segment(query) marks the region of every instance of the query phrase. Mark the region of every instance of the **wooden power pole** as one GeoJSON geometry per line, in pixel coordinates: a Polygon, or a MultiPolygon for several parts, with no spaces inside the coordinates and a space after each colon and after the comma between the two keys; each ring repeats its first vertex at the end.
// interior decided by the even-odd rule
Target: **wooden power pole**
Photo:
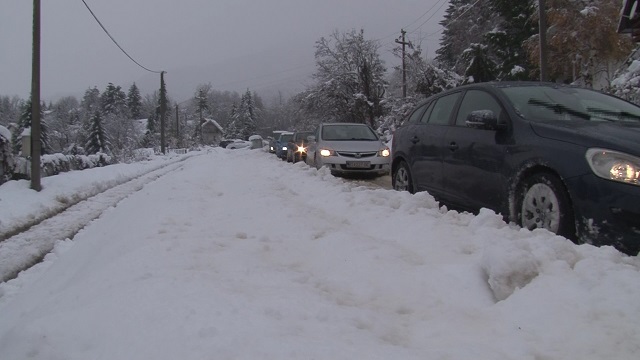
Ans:
{"type": "Polygon", "coordinates": [[[547,48],[546,33],[547,29],[546,14],[546,8],[544,0],[538,0],[539,10],[539,45],[540,49],[539,53],[540,59],[540,81],[543,82],[548,80],[547,67],[547,48]]]}
{"type": "Polygon", "coordinates": [[[397,39],[394,41],[402,45],[402,81],[403,93],[403,97],[406,97],[407,94],[406,75],[405,49],[406,45],[412,46],[410,42],[406,42],[405,39],[406,32],[402,28],[401,30],[401,40],[397,39]]]}
{"type": "Polygon", "coordinates": [[[31,98],[32,104],[31,113],[32,111],[31,132],[31,189],[38,191],[42,190],[41,183],[40,159],[41,151],[41,128],[40,123],[41,121],[40,98],[40,23],[41,13],[40,0],[34,0],[33,7],[33,38],[32,69],[31,98]]]}
{"type": "Polygon", "coordinates": [[[165,71],[161,71],[161,78],[160,99],[161,125],[160,133],[161,151],[164,155],[166,153],[165,146],[165,135],[166,113],[167,113],[166,104],[167,100],[166,95],[166,89],[164,79],[164,75],[165,71]]]}

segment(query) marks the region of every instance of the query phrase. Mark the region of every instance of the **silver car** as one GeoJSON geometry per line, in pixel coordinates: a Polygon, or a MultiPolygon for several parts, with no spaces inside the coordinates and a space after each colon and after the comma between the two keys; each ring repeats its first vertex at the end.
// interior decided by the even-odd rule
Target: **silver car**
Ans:
{"type": "Polygon", "coordinates": [[[328,167],[333,175],[352,174],[385,175],[389,173],[390,165],[390,149],[381,140],[372,128],[365,124],[355,123],[322,123],[309,139],[306,163],[319,169],[324,166],[328,167]]]}

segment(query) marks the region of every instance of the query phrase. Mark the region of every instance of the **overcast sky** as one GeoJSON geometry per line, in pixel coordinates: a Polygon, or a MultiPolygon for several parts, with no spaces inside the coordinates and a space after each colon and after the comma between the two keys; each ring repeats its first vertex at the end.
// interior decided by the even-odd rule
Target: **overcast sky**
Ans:
{"type": "MultiPolygon", "coordinates": [[[[304,87],[304,77],[314,71],[314,44],[320,37],[330,35],[335,29],[342,32],[354,29],[364,29],[366,39],[379,39],[382,46],[380,52],[388,68],[401,62],[389,53],[402,28],[408,31],[410,40],[421,43],[430,58],[439,45],[442,16],[447,7],[448,0],[85,0],[116,41],[139,63],[152,70],[165,70],[169,95],[179,102],[189,96],[199,84],[211,83],[214,89],[240,91],[248,88],[258,92],[262,89],[304,87]]],[[[134,81],[142,86],[143,93],[152,91],[159,86],[159,75],[149,73],[128,59],[107,36],[93,18],[81,0],[43,0],[42,5],[42,98],[50,100],[66,95],[80,96],[87,88],[95,86],[102,91],[110,81],[126,90],[134,81]]],[[[0,95],[17,95],[26,99],[30,90],[31,74],[32,0],[1,0],[0,5],[0,95]]]]}

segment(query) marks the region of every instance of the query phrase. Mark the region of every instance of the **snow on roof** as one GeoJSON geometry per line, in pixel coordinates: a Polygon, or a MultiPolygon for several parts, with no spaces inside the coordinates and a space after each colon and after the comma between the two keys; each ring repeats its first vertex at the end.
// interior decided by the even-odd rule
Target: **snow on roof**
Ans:
{"type": "Polygon", "coordinates": [[[205,122],[202,124],[204,125],[204,123],[212,123],[215,127],[216,126],[222,133],[223,129],[219,124],[218,122],[214,120],[209,118],[205,118],[205,122]]]}

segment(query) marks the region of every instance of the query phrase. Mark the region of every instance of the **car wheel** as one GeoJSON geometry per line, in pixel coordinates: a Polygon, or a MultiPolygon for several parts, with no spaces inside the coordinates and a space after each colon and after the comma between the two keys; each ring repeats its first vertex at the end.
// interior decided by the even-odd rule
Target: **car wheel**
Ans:
{"type": "Polygon", "coordinates": [[[554,233],[571,239],[575,239],[575,221],[570,199],[565,189],[563,184],[559,178],[549,173],[539,173],[525,179],[522,183],[518,192],[517,211],[517,221],[521,226],[530,230],[538,228],[544,228],[554,233]]]}
{"type": "Polygon", "coordinates": [[[414,194],[413,183],[408,165],[405,161],[401,161],[395,169],[392,175],[392,186],[395,190],[402,191],[407,191],[414,194]]]}

